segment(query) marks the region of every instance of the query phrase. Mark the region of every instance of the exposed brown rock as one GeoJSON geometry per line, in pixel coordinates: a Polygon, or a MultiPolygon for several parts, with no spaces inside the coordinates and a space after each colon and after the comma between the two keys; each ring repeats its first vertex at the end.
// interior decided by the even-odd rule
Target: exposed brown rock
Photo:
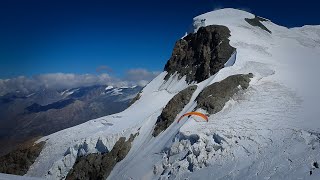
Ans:
{"type": "Polygon", "coordinates": [[[163,110],[161,114],[158,118],[152,135],[155,136],[156,136],[161,132],[170,126],[178,114],[190,100],[193,94],[197,87],[198,86],[192,85],[194,86],[189,86],[189,87],[183,90],[177,94],[171,99],[163,110]]]}
{"type": "Polygon", "coordinates": [[[176,42],[172,55],[165,66],[164,70],[168,72],[165,78],[167,80],[170,76],[176,72],[178,72],[180,77],[186,76],[186,79],[188,83],[195,81],[200,82],[206,79],[217,72],[224,67],[224,65],[229,59],[236,49],[229,44],[230,31],[227,27],[219,25],[212,25],[204,27],[200,27],[197,33],[190,34],[176,42]]]}
{"type": "Polygon", "coordinates": [[[197,107],[195,108],[201,108],[205,110],[210,114],[214,114],[222,110],[222,109],[227,101],[236,93],[240,90],[243,89],[247,89],[249,85],[250,80],[253,76],[254,75],[250,73],[248,74],[242,74],[234,75],[230,76],[223,80],[212,84],[203,89],[203,90],[198,96],[196,99],[197,103],[197,107]]]}
{"type": "Polygon", "coordinates": [[[22,175],[26,174],[29,168],[34,162],[39,155],[45,144],[45,142],[41,142],[36,144],[33,143],[34,141],[32,143],[30,142],[21,146],[21,147],[1,157],[0,158],[0,172],[2,173],[11,174],[22,175]]]}

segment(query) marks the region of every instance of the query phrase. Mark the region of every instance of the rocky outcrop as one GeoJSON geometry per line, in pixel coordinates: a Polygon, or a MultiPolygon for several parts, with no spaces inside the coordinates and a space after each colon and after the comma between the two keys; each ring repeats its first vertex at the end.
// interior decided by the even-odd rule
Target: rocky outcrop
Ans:
{"type": "Polygon", "coordinates": [[[271,34],[272,32],[264,26],[261,22],[265,21],[269,21],[268,20],[257,16],[254,16],[256,17],[252,19],[246,18],[245,17],[245,21],[249,23],[250,25],[259,27],[264,30],[271,34]]]}
{"type": "MultiPolygon", "coordinates": [[[[207,87],[200,93],[196,99],[197,103],[197,107],[194,109],[201,108],[205,110],[210,114],[218,113],[224,106],[227,101],[236,93],[241,89],[246,89],[249,85],[250,79],[254,75],[250,73],[245,75],[243,74],[229,76],[229,77],[219,82],[214,83],[207,87]]],[[[158,118],[152,135],[155,137],[171,125],[178,114],[185,106],[190,100],[192,95],[198,86],[190,86],[177,94],[171,99],[163,110],[161,114],[158,118]]]]}
{"type": "Polygon", "coordinates": [[[152,134],[154,137],[158,135],[161,132],[170,126],[178,114],[190,100],[192,96],[192,95],[197,88],[197,86],[193,85],[194,86],[189,86],[189,87],[183,90],[177,94],[171,99],[163,110],[161,114],[158,118],[153,132],[152,134]]]}
{"type": "Polygon", "coordinates": [[[23,146],[18,149],[11,152],[1,157],[0,158],[0,172],[2,173],[11,174],[22,175],[26,174],[29,168],[34,162],[39,155],[45,144],[45,142],[42,142],[35,144],[32,143],[23,145],[23,146]]]}
{"type": "Polygon", "coordinates": [[[137,134],[135,135],[131,135],[127,142],[125,137],[121,137],[115,144],[110,152],[102,153],[104,154],[97,153],[86,155],[87,156],[78,157],[73,167],[68,174],[66,178],[68,180],[73,180],[78,179],[76,180],[91,179],[106,179],[109,175],[116,164],[117,163],[124,159],[130,150],[131,148],[131,144],[137,134]]]}
{"type": "Polygon", "coordinates": [[[252,75],[254,74],[251,73],[247,74],[242,74],[234,75],[230,76],[223,80],[212,84],[203,89],[203,90],[198,96],[196,99],[197,103],[197,105],[196,109],[201,108],[205,110],[210,114],[214,114],[222,110],[222,109],[227,101],[235,94],[240,90],[243,89],[247,89],[249,85],[250,79],[254,76],[252,75]]]}
{"type": "Polygon", "coordinates": [[[193,33],[188,35],[182,39],[178,40],[176,43],[171,57],[165,66],[164,70],[168,72],[165,78],[167,80],[170,76],[176,72],[178,72],[180,78],[185,76],[188,83],[195,81],[200,82],[208,78],[209,76],[214,74],[224,67],[224,65],[235,51],[236,49],[229,44],[230,31],[227,27],[219,25],[211,25],[206,27],[200,27],[197,33],[193,33]]]}

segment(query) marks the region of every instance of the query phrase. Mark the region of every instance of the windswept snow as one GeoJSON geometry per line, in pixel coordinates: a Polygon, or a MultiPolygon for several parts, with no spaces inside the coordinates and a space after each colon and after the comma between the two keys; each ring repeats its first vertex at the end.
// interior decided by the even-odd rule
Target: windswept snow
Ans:
{"type": "Polygon", "coordinates": [[[23,176],[19,176],[15,175],[7,174],[0,173],[0,180],[42,180],[42,178],[30,177],[23,176]]]}
{"type": "Polygon", "coordinates": [[[109,90],[115,88],[112,86],[108,86],[104,89],[107,90],[109,90]]]}
{"type": "Polygon", "coordinates": [[[186,76],[185,76],[180,79],[179,80],[179,75],[176,73],[175,73],[165,82],[160,86],[159,90],[165,90],[170,93],[177,93],[181,91],[187,87],[188,87],[188,85],[186,81],[186,76]]]}
{"type": "Polygon", "coordinates": [[[270,21],[261,22],[273,33],[271,34],[257,27],[252,26],[246,22],[244,18],[254,18],[254,15],[240,10],[230,9],[222,9],[197,16],[194,20],[197,24],[195,32],[199,26],[216,24],[226,26],[231,30],[230,44],[237,49],[236,60],[228,61],[223,69],[206,80],[197,84],[197,88],[190,101],[184,108],[177,117],[194,109],[197,105],[195,101],[196,97],[206,86],[224,79],[231,75],[253,73],[254,77],[251,81],[248,89],[237,94],[229,101],[222,111],[209,117],[209,122],[196,122],[191,118],[180,123],[174,123],[157,137],[152,136],[153,127],[162,110],[171,98],[180,91],[189,86],[185,81],[185,77],[179,79],[177,74],[172,75],[166,82],[164,79],[166,72],[161,73],[142,90],[140,99],[126,110],[120,113],[96,119],[74,127],[46,136],[39,140],[47,142],[42,152],[27,174],[29,176],[52,178],[64,178],[79,155],[110,150],[119,137],[127,137],[132,133],[139,132],[128,155],[115,166],[108,179],[213,179],[280,179],[320,179],[320,170],[312,165],[316,162],[320,163],[320,127],[318,107],[319,100],[320,84],[317,78],[320,77],[319,65],[320,47],[320,26],[308,26],[290,29],[274,24],[270,21]]]}

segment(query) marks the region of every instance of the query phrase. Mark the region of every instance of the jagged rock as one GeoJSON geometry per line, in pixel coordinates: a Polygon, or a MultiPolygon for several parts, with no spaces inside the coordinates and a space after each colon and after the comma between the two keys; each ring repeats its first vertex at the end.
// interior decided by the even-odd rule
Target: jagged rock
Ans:
{"type": "Polygon", "coordinates": [[[180,77],[186,76],[186,81],[189,83],[195,81],[200,82],[208,78],[209,76],[214,74],[224,67],[224,65],[235,51],[236,49],[229,44],[230,31],[227,27],[219,25],[212,25],[205,27],[200,27],[197,33],[190,34],[176,42],[172,55],[165,66],[164,70],[168,72],[165,78],[166,81],[170,76],[176,72],[178,72],[180,77]]]}
{"type": "Polygon", "coordinates": [[[247,89],[249,85],[250,79],[254,76],[252,75],[254,74],[251,73],[247,74],[242,74],[234,75],[230,76],[223,80],[212,84],[203,89],[203,90],[196,99],[197,103],[197,105],[196,109],[201,108],[205,110],[210,114],[214,114],[222,110],[222,109],[227,101],[236,93],[240,90],[239,86],[243,89],[247,89]]]}
{"type": "Polygon", "coordinates": [[[259,27],[264,30],[270,33],[271,34],[272,32],[264,26],[261,22],[264,21],[268,21],[268,20],[261,17],[255,16],[256,17],[252,19],[246,18],[245,17],[245,21],[249,23],[250,25],[259,27]]]}
{"type": "Polygon", "coordinates": [[[131,148],[131,144],[137,134],[133,135],[131,135],[127,142],[125,137],[121,137],[115,144],[110,152],[104,153],[103,154],[97,153],[90,154],[86,156],[84,156],[78,157],[73,167],[68,174],[66,178],[68,180],[73,180],[78,179],[76,180],[91,179],[106,179],[109,175],[116,164],[117,163],[124,159],[131,148]]]}
{"type": "Polygon", "coordinates": [[[170,126],[174,120],[177,115],[191,99],[192,95],[197,88],[197,86],[193,85],[194,86],[189,86],[189,87],[183,90],[177,94],[171,99],[163,110],[161,114],[158,118],[152,135],[155,137],[156,136],[161,132],[170,126]]]}
{"type": "Polygon", "coordinates": [[[41,151],[45,144],[45,142],[41,142],[36,144],[31,143],[25,144],[21,147],[1,157],[0,158],[0,172],[3,173],[9,174],[22,175],[26,174],[29,168],[34,162],[39,155],[41,151]]]}

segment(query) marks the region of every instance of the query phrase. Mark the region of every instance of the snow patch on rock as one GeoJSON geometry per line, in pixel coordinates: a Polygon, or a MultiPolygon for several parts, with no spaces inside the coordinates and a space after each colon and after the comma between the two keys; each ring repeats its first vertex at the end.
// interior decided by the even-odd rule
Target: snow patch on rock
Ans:
{"type": "Polygon", "coordinates": [[[188,87],[188,83],[186,81],[186,76],[179,78],[179,74],[178,73],[174,73],[169,79],[162,84],[159,88],[160,91],[163,90],[169,91],[167,92],[174,94],[172,93],[177,93],[181,91],[187,87],[188,87]]]}

